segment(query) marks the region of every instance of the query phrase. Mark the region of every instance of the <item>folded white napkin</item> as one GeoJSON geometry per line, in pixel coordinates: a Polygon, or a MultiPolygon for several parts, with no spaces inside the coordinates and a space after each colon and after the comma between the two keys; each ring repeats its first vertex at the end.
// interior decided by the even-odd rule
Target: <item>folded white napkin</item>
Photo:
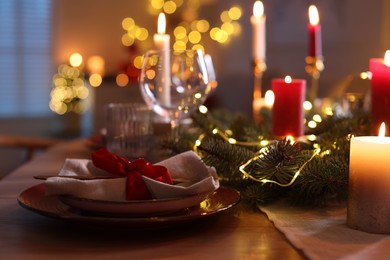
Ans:
{"type": "MultiPolygon", "coordinates": [[[[165,166],[169,170],[171,177],[174,182],[181,182],[177,185],[171,185],[153,180],[145,176],[142,177],[151,194],[154,199],[175,198],[183,197],[203,193],[211,192],[219,187],[219,183],[216,171],[213,167],[209,167],[204,164],[196,153],[191,150],[162,161],[156,164],[165,166]]],[[[45,181],[46,195],[69,195],[77,197],[97,200],[116,201],[126,201],[126,177],[122,177],[110,179],[82,180],[60,177],[50,177],[45,181]]],[[[58,176],[113,176],[113,174],[104,171],[94,166],[91,160],[83,159],[66,159],[64,164],[58,176]]]]}

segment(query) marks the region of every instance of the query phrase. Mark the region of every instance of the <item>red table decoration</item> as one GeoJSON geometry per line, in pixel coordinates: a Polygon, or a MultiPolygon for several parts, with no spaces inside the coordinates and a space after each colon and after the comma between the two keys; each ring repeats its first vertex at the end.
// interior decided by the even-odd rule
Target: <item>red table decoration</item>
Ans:
{"type": "Polygon", "coordinates": [[[166,167],[158,165],[153,165],[142,158],[137,159],[131,162],[126,159],[109,152],[104,147],[91,154],[93,163],[96,167],[104,170],[110,173],[117,175],[127,176],[127,200],[142,200],[153,199],[148,189],[141,176],[143,175],[154,180],[169,184],[174,184],[166,167]]]}
{"type": "Polygon", "coordinates": [[[372,74],[371,83],[371,103],[372,125],[372,129],[373,133],[377,132],[379,128],[381,123],[384,122],[388,126],[390,126],[390,67],[384,63],[390,63],[390,52],[386,51],[385,59],[378,58],[370,59],[369,68],[372,74]]]}
{"type": "Polygon", "coordinates": [[[272,111],[272,130],[274,135],[279,136],[289,136],[298,137],[304,135],[304,116],[303,103],[305,98],[306,86],[306,81],[302,79],[293,79],[286,77],[286,79],[272,79],[272,89],[275,95],[275,99],[272,111]]]}

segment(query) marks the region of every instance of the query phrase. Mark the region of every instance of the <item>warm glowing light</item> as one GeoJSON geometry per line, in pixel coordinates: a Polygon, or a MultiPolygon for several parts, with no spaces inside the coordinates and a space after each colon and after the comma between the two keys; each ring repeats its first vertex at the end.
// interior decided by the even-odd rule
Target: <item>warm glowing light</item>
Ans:
{"type": "Polygon", "coordinates": [[[379,142],[382,142],[380,143],[384,142],[385,134],[385,124],[383,121],[380,127],[378,138],[379,138],[379,142]]]}
{"type": "Polygon", "coordinates": [[[218,30],[215,35],[216,42],[217,40],[220,43],[225,43],[228,39],[228,35],[226,31],[222,30],[218,30]]]}
{"type": "Polygon", "coordinates": [[[74,53],[70,56],[69,61],[71,66],[75,67],[79,67],[82,63],[83,59],[81,55],[82,54],[76,53],[74,53]]]}
{"type": "Polygon", "coordinates": [[[324,112],[325,114],[329,116],[333,116],[333,112],[332,108],[328,106],[329,107],[325,107],[324,112]]]}
{"type": "Polygon", "coordinates": [[[261,17],[264,13],[264,7],[262,2],[260,1],[256,1],[253,6],[253,15],[256,17],[261,17]]]}
{"type": "Polygon", "coordinates": [[[265,97],[265,103],[268,107],[272,107],[274,103],[275,99],[275,96],[273,91],[271,90],[267,90],[269,91],[266,91],[265,95],[264,99],[265,97]]]}
{"type": "Polygon", "coordinates": [[[289,135],[287,135],[286,138],[286,140],[291,141],[289,142],[295,143],[295,140],[293,136],[289,135]]]}
{"type": "Polygon", "coordinates": [[[131,17],[127,17],[123,19],[122,24],[122,28],[126,30],[132,30],[135,25],[135,23],[134,19],[130,18],[131,17]]]}
{"type": "Polygon", "coordinates": [[[234,29],[233,34],[234,35],[240,35],[241,31],[242,31],[240,23],[234,21],[231,23],[234,29]]]}
{"type": "Polygon", "coordinates": [[[133,36],[128,34],[129,33],[125,33],[125,35],[124,33],[121,39],[122,44],[125,46],[130,46],[134,44],[134,40],[135,40],[133,36]]]}
{"type": "Polygon", "coordinates": [[[126,74],[122,73],[123,74],[118,74],[116,77],[116,84],[120,87],[125,87],[129,82],[129,78],[126,74]]]}
{"type": "Polygon", "coordinates": [[[164,3],[163,10],[168,14],[172,14],[176,11],[177,7],[176,3],[172,1],[168,1],[164,3]]]}
{"type": "Polygon", "coordinates": [[[220,15],[220,20],[223,22],[230,22],[231,20],[230,15],[229,17],[229,12],[227,11],[223,11],[220,15]]]}
{"type": "Polygon", "coordinates": [[[318,138],[316,136],[312,134],[313,135],[309,135],[308,138],[309,141],[314,141],[318,138]]]}
{"type": "Polygon", "coordinates": [[[360,78],[364,80],[369,79],[369,72],[361,72],[360,74],[360,78]]]}
{"type": "Polygon", "coordinates": [[[197,99],[200,99],[202,97],[201,93],[197,93],[193,96],[197,99]]]}
{"type": "Polygon", "coordinates": [[[141,41],[145,41],[148,38],[149,34],[148,30],[144,28],[137,28],[136,33],[135,35],[137,39],[141,41]]]}
{"type": "Polygon", "coordinates": [[[92,74],[89,78],[89,82],[92,87],[96,87],[100,86],[102,82],[102,78],[100,74],[92,74]]]}
{"type": "Polygon", "coordinates": [[[186,48],[186,44],[185,42],[180,40],[181,41],[176,41],[173,45],[173,49],[176,51],[184,51],[186,48]]]}
{"type": "Polygon", "coordinates": [[[208,112],[208,108],[206,106],[202,105],[199,107],[199,109],[200,113],[205,114],[208,112]]]}
{"type": "Polygon", "coordinates": [[[318,11],[316,7],[317,6],[311,5],[309,8],[309,16],[310,24],[314,26],[318,24],[319,24],[319,16],[318,11]]]}
{"type": "Polygon", "coordinates": [[[163,8],[164,4],[164,0],[151,0],[151,6],[155,9],[159,9],[163,8]]]}
{"type": "Polygon", "coordinates": [[[308,127],[311,128],[315,128],[317,125],[318,124],[314,121],[309,121],[308,123],[308,127]]]}
{"type": "Polygon", "coordinates": [[[166,28],[166,20],[165,15],[164,13],[160,13],[158,17],[158,30],[157,28],[158,34],[165,34],[166,28]]]}
{"type": "Polygon", "coordinates": [[[387,50],[384,57],[384,64],[388,67],[390,67],[390,50],[387,50]]]}
{"type": "Polygon", "coordinates": [[[210,35],[211,39],[216,40],[216,37],[217,33],[220,29],[216,27],[212,28],[210,31],[210,35]]]}
{"type": "Polygon", "coordinates": [[[236,6],[235,6],[231,8],[230,8],[228,12],[229,17],[233,20],[237,20],[241,18],[242,12],[240,8],[236,6]]]}
{"type": "Polygon", "coordinates": [[[304,101],[303,104],[303,108],[307,111],[311,110],[312,108],[313,107],[311,102],[309,101],[304,101]]]}
{"type": "Polygon", "coordinates": [[[263,146],[265,146],[269,144],[269,141],[267,140],[263,140],[259,143],[263,146]]]}
{"type": "Polygon", "coordinates": [[[87,59],[87,68],[90,74],[97,74],[104,75],[105,65],[105,61],[103,57],[99,56],[92,56],[87,59]]]}
{"type": "Polygon", "coordinates": [[[206,20],[199,20],[196,24],[196,28],[198,31],[203,33],[208,31],[210,26],[208,21],[206,20]]]}
{"type": "Polygon", "coordinates": [[[193,44],[195,44],[199,42],[200,42],[201,38],[201,34],[197,31],[191,31],[188,36],[189,41],[193,44]]]}
{"type": "Polygon", "coordinates": [[[194,44],[196,45],[192,45],[194,46],[190,49],[195,50],[199,50],[197,49],[202,50],[203,54],[205,52],[204,47],[200,44],[194,44]]]}
{"type": "Polygon", "coordinates": [[[173,32],[175,37],[175,38],[180,39],[182,39],[186,37],[187,33],[187,31],[185,27],[181,26],[177,26],[174,30],[173,32]]]}
{"type": "Polygon", "coordinates": [[[229,138],[228,141],[230,144],[235,144],[238,142],[233,138],[229,138]]]}
{"type": "Polygon", "coordinates": [[[285,78],[285,83],[289,84],[293,81],[292,80],[291,76],[287,75],[285,78]]]}
{"type": "Polygon", "coordinates": [[[314,116],[313,114],[313,120],[319,123],[322,122],[322,119],[320,115],[319,114],[315,114],[314,116]]]}
{"type": "Polygon", "coordinates": [[[229,35],[233,34],[234,30],[234,27],[232,23],[230,22],[225,22],[227,23],[223,23],[221,27],[222,30],[226,31],[228,35],[229,35]]]}
{"type": "Polygon", "coordinates": [[[133,63],[134,67],[138,68],[136,69],[140,69],[142,68],[143,60],[144,60],[143,56],[138,56],[134,58],[133,63]]]}

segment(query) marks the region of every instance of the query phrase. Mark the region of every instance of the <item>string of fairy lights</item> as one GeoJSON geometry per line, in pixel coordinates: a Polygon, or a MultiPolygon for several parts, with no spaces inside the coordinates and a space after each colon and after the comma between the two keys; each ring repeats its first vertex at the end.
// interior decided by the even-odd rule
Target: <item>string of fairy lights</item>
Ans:
{"type": "MultiPolygon", "coordinates": [[[[258,147],[259,149],[255,156],[251,158],[246,162],[239,166],[239,170],[242,174],[243,179],[250,179],[257,182],[262,183],[272,183],[282,187],[287,187],[292,185],[298,177],[306,165],[311,161],[317,156],[321,156],[322,157],[331,153],[330,149],[322,149],[318,143],[313,143],[313,152],[310,158],[304,162],[294,174],[291,179],[288,183],[282,183],[272,180],[264,178],[257,178],[251,175],[246,169],[250,164],[263,157],[267,154],[268,151],[267,146],[274,140],[266,140],[263,136],[259,136],[257,141],[239,141],[232,137],[234,133],[230,129],[224,130],[215,128],[208,134],[217,135],[225,141],[232,145],[237,145],[247,147],[258,147]]],[[[207,135],[207,133],[201,133],[198,137],[194,144],[193,149],[196,153],[200,153],[197,147],[201,146],[203,140],[207,135]]],[[[302,138],[313,142],[317,139],[315,135],[310,135],[302,137],[302,138]]],[[[208,113],[208,108],[202,105],[199,109],[200,112],[204,114],[208,113]]],[[[319,114],[315,114],[313,117],[318,120],[323,120],[319,114]]],[[[291,141],[291,142],[295,142],[294,138],[290,136],[285,137],[291,141]]],[[[325,109],[325,112],[328,112],[328,116],[330,109],[325,109]]],[[[350,134],[347,138],[351,138],[350,134]]]]}

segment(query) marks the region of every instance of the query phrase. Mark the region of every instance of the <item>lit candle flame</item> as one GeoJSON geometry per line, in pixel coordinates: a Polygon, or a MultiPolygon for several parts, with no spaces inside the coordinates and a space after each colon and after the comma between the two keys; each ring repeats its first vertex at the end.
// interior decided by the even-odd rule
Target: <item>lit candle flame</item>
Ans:
{"type": "Polygon", "coordinates": [[[309,8],[309,16],[310,24],[314,26],[318,24],[319,24],[319,16],[318,11],[316,7],[317,6],[311,5],[309,8]]]}
{"type": "Polygon", "coordinates": [[[384,142],[385,132],[385,124],[383,121],[380,127],[378,138],[379,138],[379,142],[382,142],[380,143],[384,142]]]}
{"type": "Polygon", "coordinates": [[[166,19],[164,13],[160,13],[158,17],[158,26],[157,30],[158,34],[165,34],[166,30],[166,19]]]}
{"type": "Polygon", "coordinates": [[[257,1],[254,3],[253,10],[253,15],[258,18],[259,17],[261,17],[264,13],[264,7],[262,2],[261,1],[257,1]]]}
{"type": "Polygon", "coordinates": [[[388,50],[387,50],[384,57],[384,64],[388,67],[390,67],[390,51],[388,50]]]}
{"type": "Polygon", "coordinates": [[[265,103],[268,107],[272,107],[274,103],[275,99],[275,96],[273,91],[272,90],[268,90],[268,92],[267,90],[264,97],[265,99],[265,103]]]}
{"type": "Polygon", "coordinates": [[[291,76],[287,75],[285,78],[285,83],[289,84],[293,81],[292,80],[291,76]]]}

